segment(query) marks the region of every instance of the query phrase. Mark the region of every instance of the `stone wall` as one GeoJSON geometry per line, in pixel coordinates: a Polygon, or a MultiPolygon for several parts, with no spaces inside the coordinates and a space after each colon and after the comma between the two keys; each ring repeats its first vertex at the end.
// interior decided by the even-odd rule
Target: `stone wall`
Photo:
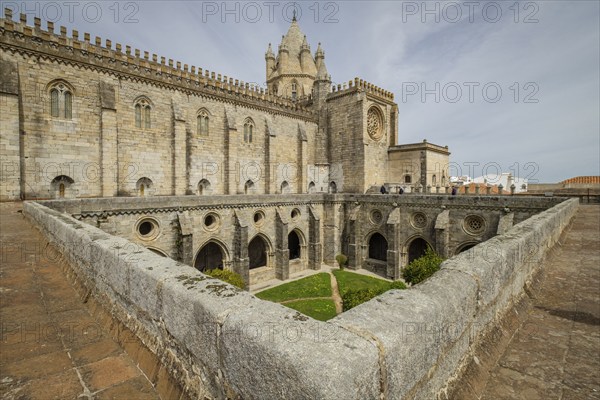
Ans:
{"type": "Polygon", "coordinates": [[[276,304],[261,301],[224,283],[210,279],[186,265],[155,255],[141,247],[37,203],[26,202],[24,212],[64,253],[77,276],[112,313],[132,330],[163,363],[168,365],[172,376],[190,396],[260,398],[337,398],[360,399],[396,398],[417,399],[443,397],[445,387],[460,376],[462,366],[470,361],[470,352],[494,321],[506,313],[523,294],[523,288],[534,272],[540,268],[547,252],[555,243],[577,209],[577,200],[568,200],[515,226],[507,232],[445,262],[438,274],[422,284],[405,291],[394,290],[338,316],[327,323],[315,321],[276,304]]]}
{"type": "Polygon", "coordinates": [[[248,272],[247,268],[240,267],[250,286],[272,278],[285,279],[289,277],[289,263],[285,257],[288,249],[287,237],[293,230],[299,236],[301,245],[301,265],[295,264],[293,269],[320,268],[321,262],[335,265],[335,255],[342,253],[349,257],[349,267],[355,269],[370,269],[387,278],[399,279],[403,268],[411,261],[411,247],[414,241],[422,239],[442,256],[447,258],[504,232],[514,225],[564,200],[560,198],[546,198],[526,199],[516,196],[489,196],[361,195],[288,194],[284,197],[279,195],[201,196],[83,199],[46,201],[42,204],[68,213],[83,221],[107,232],[167,255],[193,267],[200,251],[209,243],[216,243],[221,250],[225,269],[234,269],[233,253],[247,246],[252,239],[259,236],[265,240],[268,254],[266,270],[248,272]],[[380,262],[369,258],[370,237],[376,233],[381,234],[388,244],[387,259],[380,262]],[[144,221],[150,221],[154,228],[152,233],[142,234],[138,229],[144,221]],[[237,236],[242,230],[247,234],[246,243],[236,243],[237,236]],[[310,253],[310,243],[322,246],[317,253],[310,253]],[[253,219],[258,212],[262,218],[259,222],[253,219]],[[319,231],[312,231],[311,226],[317,227],[319,231]]]}

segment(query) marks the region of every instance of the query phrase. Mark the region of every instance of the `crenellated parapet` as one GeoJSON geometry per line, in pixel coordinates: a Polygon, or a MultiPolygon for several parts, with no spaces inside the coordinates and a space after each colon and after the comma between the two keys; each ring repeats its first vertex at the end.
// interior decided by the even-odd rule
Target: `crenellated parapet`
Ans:
{"type": "Polygon", "coordinates": [[[5,8],[4,13],[5,17],[0,19],[0,47],[7,51],[22,53],[29,56],[34,55],[74,65],[83,65],[87,68],[95,69],[124,78],[135,80],[142,80],[153,85],[174,88],[192,94],[216,98],[222,101],[241,103],[251,108],[257,108],[310,120],[315,119],[312,111],[291,99],[278,96],[270,93],[262,87],[198,67],[186,64],[153,54],[116,43],[113,47],[112,40],[95,37],[93,42],[89,33],[84,33],[82,40],[79,32],[74,29],[69,37],[66,27],[60,26],[57,33],[53,22],[47,22],[45,31],[42,27],[42,19],[35,17],[33,26],[27,25],[27,14],[20,14],[19,21],[13,21],[12,10],[5,8]]]}
{"type": "Polygon", "coordinates": [[[358,92],[365,92],[370,95],[386,102],[394,102],[394,95],[393,93],[361,79],[357,77],[355,79],[342,84],[333,85],[329,94],[328,99],[331,99],[358,92]]]}

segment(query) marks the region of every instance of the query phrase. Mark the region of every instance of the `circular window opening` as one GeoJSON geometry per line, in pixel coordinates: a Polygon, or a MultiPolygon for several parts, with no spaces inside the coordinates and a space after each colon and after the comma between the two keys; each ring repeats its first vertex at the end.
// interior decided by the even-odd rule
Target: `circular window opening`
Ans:
{"type": "Polygon", "coordinates": [[[205,217],[205,221],[204,222],[206,226],[210,228],[214,226],[216,223],[215,217],[211,215],[209,215],[205,217]]]}
{"type": "Polygon", "coordinates": [[[300,210],[296,209],[294,209],[293,211],[292,209],[291,216],[292,220],[297,220],[300,216],[300,210]]]}
{"type": "Polygon", "coordinates": [[[204,225],[207,230],[213,230],[217,229],[219,225],[220,219],[218,215],[214,213],[208,213],[204,218],[204,225]]]}
{"type": "Polygon", "coordinates": [[[258,226],[259,225],[261,225],[264,221],[265,216],[263,212],[261,211],[256,211],[253,217],[254,224],[258,226]]]}
{"type": "Polygon", "coordinates": [[[142,239],[147,240],[151,240],[157,237],[159,233],[159,226],[157,221],[152,218],[142,218],[135,226],[135,231],[142,239]]]}
{"type": "Polygon", "coordinates": [[[473,235],[481,234],[485,229],[485,222],[483,218],[479,216],[475,215],[467,216],[464,221],[463,226],[466,232],[473,235]]]}
{"type": "Polygon", "coordinates": [[[138,232],[143,236],[147,236],[151,234],[154,229],[154,224],[149,221],[145,221],[140,224],[138,228],[138,232]]]}
{"type": "Polygon", "coordinates": [[[420,212],[419,212],[412,214],[411,222],[413,226],[414,227],[418,229],[422,229],[426,227],[427,223],[427,218],[425,214],[420,212]]]}
{"type": "Polygon", "coordinates": [[[371,221],[375,224],[379,224],[382,222],[383,218],[383,216],[380,210],[375,210],[371,212],[371,221]]]}

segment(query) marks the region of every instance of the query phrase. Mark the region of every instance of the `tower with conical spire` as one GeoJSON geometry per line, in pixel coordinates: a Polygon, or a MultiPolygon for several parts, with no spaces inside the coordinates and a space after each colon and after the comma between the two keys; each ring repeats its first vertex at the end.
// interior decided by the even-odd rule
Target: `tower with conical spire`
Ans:
{"type": "MultiPolygon", "coordinates": [[[[270,44],[265,55],[266,65],[266,77],[267,87],[270,93],[280,96],[296,99],[306,96],[312,92],[315,81],[317,77],[318,67],[311,53],[311,49],[306,37],[301,30],[294,14],[294,17],[286,35],[282,36],[281,42],[279,46],[277,56],[274,54],[270,44]]],[[[322,57],[319,63],[324,63],[322,57]]]]}

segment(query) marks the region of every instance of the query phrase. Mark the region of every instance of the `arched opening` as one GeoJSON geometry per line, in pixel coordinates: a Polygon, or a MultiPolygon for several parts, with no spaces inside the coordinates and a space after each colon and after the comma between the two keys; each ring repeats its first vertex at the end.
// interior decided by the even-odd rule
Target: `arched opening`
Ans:
{"type": "Polygon", "coordinates": [[[194,267],[202,272],[209,270],[216,269],[223,269],[224,259],[224,253],[221,247],[216,243],[211,241],[204,245],[200,250],[197,255],[194,265],[194,267]]]}
{"type": "Polygon", "coordinates": [[[65,175],[61,175],[54,178],[51,182],[51,187],[54,198],[62,198],[69,197],[69,190],[74,181],[73,179],[65,175]]]}
{"type": "Polygon", "coordinates": [[[437,177],[438,176],[434,175],[432,177],[432,186],[436,186],[437,184],[437,177]]]}
{"type": "Polygon", "coordinates": [[[331,181],[329,185],[329,193],[337,193],[337,184],[333,181],[331,181]]]}
{"type": "Polygon", "coordinates": [[[244,188],[244,192],[245,194],[249,194],[253,192],[254,184],[251,180],[248,180],[245,184],[244,188]]]}
{"type": "Polygon", "coordinates": [[[198,195],[202,195],[209,194],[211,185],[209,181],[205,179],[202,179],[198,184],[198,195]]]}
{"type": "Polygon", "coordinates": [[[412,183],[412,179],[410,175],[405,175],[404,178],[404,183],[406,184],[410,184],[412,183]]]}
{"type": "Polygon", "coordinates": [[[145,177],[141,177],[136,183],[136,189],[140,197],[143,197],[149,194],[149,190],[152,186],[152,182],[149,178],[145,177]]]}
{"type": "Polygon", "coordinates": [[[280,189],[282,194],[286,194],[290,193],[290,187],[287,181],[283,181],[280,189]]]}
{"type": "Polygon", "coordinates": [[[476,242],[472,242],[468,243],[464,243],[459,246],[456,251],[455,254],[459,254],[470,249],[474,247],[479,243],[476,242]]]}
{"type": "Polygon", "coordinates": [[[288,241],[289,259],[290,261],[296,259],[300,259],[301,257],[301,243],[299,235],[294,231],[292,231],[288,236],[288,241]]]}
{"type": "Polygon", "coordinates": [[[387,255],[388,245],[387,241],[384,236],[379,233],[374,233],[369,240],[369,258],[382,261],[387,261],[387,255]]]}
{"type": "Polygon", "coordinates": [[[249,244],[248,246],[249,268],[252,269],[267,266],[267,245],[264,239],[260,236],[256,236],[249,244]]]}
{"type": "Polygon", "coordinates": [[[309,194],[314,193],[315,193],[316,189],[316,187],[315,183],[311,181],[308,186],[308,192],[309,194]]]}
{"type": "Polygon", "coordinates": [[[164,257],[168,257],[166,253],[165,253],[161,250],[153,248],[149,248],[147,249],[154,253],[160,256],[164,257]]]}
{"type": "Polygon", "coordinates": [[[408,251],[408,264],[415,260],[425,255],[427,249],[429,245],[427,241],[422,238],[416,238],[410,243],[408,251]]]}

